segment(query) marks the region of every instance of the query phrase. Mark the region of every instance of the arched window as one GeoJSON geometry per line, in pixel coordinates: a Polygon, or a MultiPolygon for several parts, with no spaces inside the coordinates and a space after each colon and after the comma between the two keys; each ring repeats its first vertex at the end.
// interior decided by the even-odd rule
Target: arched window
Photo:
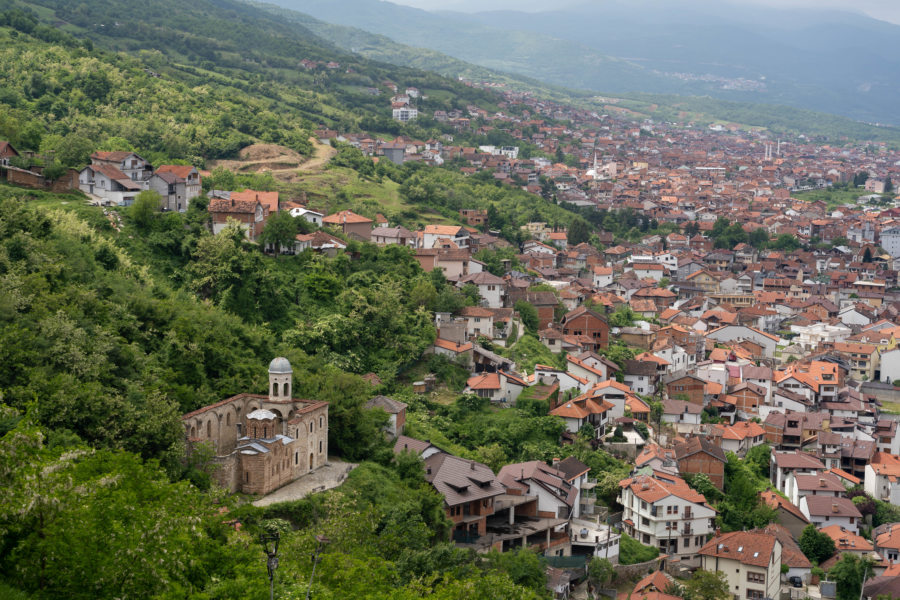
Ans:
{"type": "Polygon", "coordinates": [[[310,453],[309,458],[309,469],[311,470],[313,469],[314,461],[314,457],[313,453],[310,453]]]}
{"type": "Polygon", "coordinates": [[[323,443],[320,439],[319,444],[319,453],[321,454],[323,450],[323,443]]]}
{"type": "Polygon", "coordinates": [[[279,384],[276,382],[273,383],[273,388],[272,395],[274,396],[278,396],[279,394],[279,384]]]}
{"type": "Polygon", "coordinates": [[[284,385],[283,389],[284,393],[284,396],[289,397],[290,397],[291,393],[290,387],[290,383],[286,382],[284,385]]]}
{"type": "Polygon", "coordinates": [[[299,452],[295,452],[295,466],[299,464],[299,452]]]}
{"type": "Polygon", "coordinates": [[[319,420],[319,424],[320,430],[323,426],[323,422],[324,420],[322,416],[320,416],[319,420]]]}
{"type": "Polygon", "coordinates": [[[309,427],[309,432],[312,433],[313,433],[314,427],[314,423],[315,422],[311,421],[309,427]]]}
{"type": "Polygon", "coordinates": [[[192,438],[196,438],[197,434],[196,426],[194,425],[195,426],[191,426],[191,430],[190,434],[192,438]]]}
{"type": "Polygon", "coordinates": [[[231,425],[230,413],[227,413],[226,416],[226,425],[229,426],[231,425]]]}
{"type": "Polygon", "coordinates": [[[211,420],[209,421],[207,421],[207,429],[206,434],[207,438],[210,438],[211,436],[211,420]]]}

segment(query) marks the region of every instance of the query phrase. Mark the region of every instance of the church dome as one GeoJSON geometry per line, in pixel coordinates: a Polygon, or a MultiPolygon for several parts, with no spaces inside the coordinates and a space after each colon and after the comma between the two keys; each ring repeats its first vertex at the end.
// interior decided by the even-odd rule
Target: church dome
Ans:
{"type": "Polygon", "coordinates": [[[251,420],[268,420],[275,419],[276,415],[272,412],[264,409],[257,409],[248,414],[247,418],[251,420]]]}
{"type": "Polygon", "coordinates": [[[277,357],[271,361],[268,369],[270,374],[283,374],[292,373],[292,368],[289,361],[283,357],[277,357]]]}

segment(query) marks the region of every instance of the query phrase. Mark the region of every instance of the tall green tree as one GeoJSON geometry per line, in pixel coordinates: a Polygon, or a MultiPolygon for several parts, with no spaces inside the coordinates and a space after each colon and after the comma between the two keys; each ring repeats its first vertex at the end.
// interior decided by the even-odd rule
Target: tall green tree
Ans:
{"type": "Polygon", "coordinates": [[[838,600],[858,600],[865,580],[869,579],[875,575],[873,571],[874,562],[870,559],[864,558],[852,553],[843,553],[841,558],[828,572],[828,577],[836,582],[838,600]]]}
{"type": "Polygon", "coordinates": [[[733,597],[729,589],[728,581],[724,573],[717,571],[716,572],[700,569],[695,571],[691,578],[685,586],[685,590],[688,597],[692,600],[728,600],[733,597]]]}
{"type": "Polygon", "coordinates": [[[582,243],[589,242],[591,233],[589,224],[581,218],[575,218],[571,223],[567,231],[567,240],[569,244],[573,246],[582,243]]]}
{"type": "Polygon", "coordinates": [[[810,524],[805,527],[798,542],[799,547],[805,556],[812,562],[821,564],[835,554],[835,544],[831,537],[824,533],[818,531],[814,525],[810,524]]]}
{"type": "Polygon", "coordinates": [[[144,190],[136,196],[133,204],[129,209],[129,214],[132,220],[139,228],[144,229],[150,228],[155,216],[160,211],[161,198],[160,194],[153,190],[144,190]]]}
{"type": "Polygon", "coordinates": [[[299,223],[300,219],[294,217],[287,211],[279,211],[269,217],[261,234],[259,240],[264,245],[273,247],[277,256],[285,249],[292,247],[296,241],[296,237],[300,230],[299,223]]]}

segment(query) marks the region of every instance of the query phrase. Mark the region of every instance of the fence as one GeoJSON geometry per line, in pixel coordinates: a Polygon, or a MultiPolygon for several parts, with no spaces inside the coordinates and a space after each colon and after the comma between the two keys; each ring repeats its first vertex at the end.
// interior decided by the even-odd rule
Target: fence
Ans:
{"type": "Polygon", "coordinates": [[[570,556],[554,556],[544,557],[548,565],[558,568],[569,569],[585,569],[587,564],[588,557],[583,555],[574,555],[570,556]]]}

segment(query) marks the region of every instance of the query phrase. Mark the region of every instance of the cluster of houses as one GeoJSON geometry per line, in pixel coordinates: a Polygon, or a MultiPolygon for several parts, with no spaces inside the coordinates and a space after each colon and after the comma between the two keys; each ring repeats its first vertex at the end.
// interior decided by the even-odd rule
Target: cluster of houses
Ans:
{"type": "Polygon", "coordinates": [[[484,464],[449,453],[429,442],[399,435],[394,446],[395,453],[411,452],[423,459],[426,479],[443,498],[446,516],[453,523],[452,538],[457,545],[483,552],[494,550],[503,552],[521,548],[531,549],[549,557],[581,556],[606,558],[613,563],[618,563],[620,535],[594,518],[595,502],[593,491],[596,481],[589,477],[589,467],[573,457],[554,461],[552,465],[534,461],[506,465],[496,474],[484,464]]]}
{"type": "Polygon", "coordinates": [[[150,163],[134,152],[126,151],[97,151],[90,156],[91,164],[80,170],[78,177],[78,188],[104,205],[130,206],[140,192],[147,190],[156,191],[160,196],[162,210],[186,212],[190,202],[202,193],[200,172],[194,167],[178,165],[161,165],[155,169],[150,163]]]}

